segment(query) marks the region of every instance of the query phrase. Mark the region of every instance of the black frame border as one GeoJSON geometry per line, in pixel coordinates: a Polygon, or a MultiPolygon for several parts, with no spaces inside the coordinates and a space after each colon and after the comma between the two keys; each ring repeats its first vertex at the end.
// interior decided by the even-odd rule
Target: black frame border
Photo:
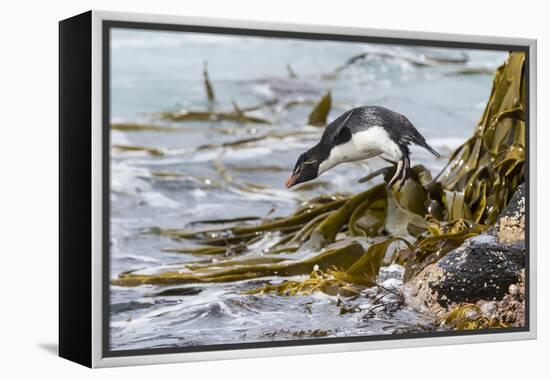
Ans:
{"type": "Polygon", "coordinates": [[[92,253],[91,241],[92,235],[92,179],[91,174],[92,158],[92,102],[91,98],[92,78],[92,12],[88,11],[59,22],[59,194],[59,277],[58,332],[59,356],[88,367],[92,367],[92,270],[90,264],[92,253]]]}
{"type": "Polygon", "coordinates": [[[530,80],[530,46],[498,43],[466,42],[423,39],[369,36],[357,35],[240,28],[140,22],[109,20],[102,20],[102,27],[102,136],[102,174],[103,178],[102,197],[103,230],[102,253],[102,354],[103,358],[231,350],[241,350],[263,348],[275,348],[314,345],[324,345],[372,341],[417,339],[424,338],[436,338],[452,336],[467,336],[512,333],[528,333],[530,329],[531,304],[530,299],[530,254],[534,252],[530,250],[530,177],[529,173],[530,157],[530,80]],[[525,53],[524,77],[525,83],[526,163],[525,168],[526,196],[526,208],[525,245],[526,249],[525,274],[525,327],[485,329],[481,330],[424,332],[404,334],[357,336],[295,340],[250,342],[196,346],[124,350],[110,350],[110,250],[109,246],[110,234],[110,83],[110,31],[115,28],[120,29],[203,33],[227,35],[299,39],[400,45],[505,51],[521,51],[525,53]]]}

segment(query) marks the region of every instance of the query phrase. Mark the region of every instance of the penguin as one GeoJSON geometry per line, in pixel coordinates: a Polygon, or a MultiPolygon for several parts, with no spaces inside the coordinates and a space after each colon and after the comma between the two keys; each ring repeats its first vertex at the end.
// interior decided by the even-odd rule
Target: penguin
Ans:
{"type": "Polygon", "coordinates": [[[341,163],[364,160],[379,156],[388,161],[397,164],[395,174],[388,183],[389,188],[399,181],[399,191],[409,176],[410,162],[410,153],[409,146],[413,143],[424,148],[436,157],[440,159],[440,154],[427,144],[425,139],[405,116],[383,107],[377,106],[361,106],[345,112],[327,126],[323,133],[319,143],[300,155],[290,176],[284,184],[287,189],[299,184],[315,179],[323,173],[341,163]]]}

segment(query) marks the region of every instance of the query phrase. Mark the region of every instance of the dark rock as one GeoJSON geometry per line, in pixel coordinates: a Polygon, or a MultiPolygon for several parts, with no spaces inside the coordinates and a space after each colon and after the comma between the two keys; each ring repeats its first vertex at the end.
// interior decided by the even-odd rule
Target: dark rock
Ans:
{"type": "Polygon", "coordinates": [[[493,228],[485,233],[467,240],[458,248],[449,253],[436,263],[429,265],[405,285],[404,290],[407,303],[419,311],[432,314],[439,318],[443,317],[457,304],[465,302],[470,303],[493,303],[495,308],[502,309],[496,316],[504,322],[510,322],[511,318],[514,324],[520,324],[524,321],[522,313],[525,286],[521,283],[525,265],[526,252],[525,247],[525,197],[526,191],[525,184],[521,184],[517,189],[505,210],[500,214],[493,228]]]}
{"type": "Polygon", "coordinates": [[[446,255],[436,265],[444,272],[440,279],[431,283],[430,288],[438,294],[437,300],[440,305],[446,307],[452,303],[469,302],[475,302],[481,299],[486,300],[500,300],[508,291],[509,286],[518,282],[520,277],[520,272],[525,266],[525,247],[524,243],[503,244],[498,242],[494,236],[486,235],[481,235],[468,240],[460,247],[446,255]]]}
{"type": "Polygon", "coordinates": [[[496,303],[494,314],[490,314],[515,327],[521,327],[525,325],[525,270],[521,271],[519,283],[510,285],[508,292],[501,301],[496,303]]]}
{"type": "Polygon", "coordinates": [[[514,243],[525,240],[525,209],[526,205],[525,196],[525,184],[521,184],[516,191],[508,205],[499,216],[494,227],[487,233],[497,236],[499,242],[504,243],[514,243]]]}
{"type": "Polygon", "coordinates": [[[512,198],[504,210],[502,211],[497,220],[497,224],[500,219],[504,217],[517,217],[522,214],[524,214],[526,201],[525,203],[526,186],[524,182],[518,186],[512,198]]]}
{"type": "Polygon", "coordinates": [[[191,296],[196,295],[202,292],[202,289],[201,289],[197,287],[178,287],[174,288],[171,288],[150,294],[150,296],[154,297],[167,296],[191,296]]]}

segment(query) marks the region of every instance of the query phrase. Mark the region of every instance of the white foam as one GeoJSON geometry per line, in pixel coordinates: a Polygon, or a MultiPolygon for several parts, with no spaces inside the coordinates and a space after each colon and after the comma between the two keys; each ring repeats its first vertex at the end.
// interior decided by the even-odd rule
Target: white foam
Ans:
{"type": "Polygon", "coordinates": [[[140,194],[147,204],[153,207],[171,208],[175,208],[179,207],[179,203],[169,198],[162,193],[153,191],[143,192],[140,194]]]}

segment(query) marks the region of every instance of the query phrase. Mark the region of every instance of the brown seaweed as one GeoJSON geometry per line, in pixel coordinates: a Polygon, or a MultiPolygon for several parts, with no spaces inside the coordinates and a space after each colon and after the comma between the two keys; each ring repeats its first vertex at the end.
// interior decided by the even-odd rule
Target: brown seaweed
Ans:
{"type": "Polygon", "coordinates": [[[496,318],[489,318],[484,316],[479,306],[475,304],[467,303],[461,303],[453,308],[448,314],[439,321],[440,325],[454,330],[469,330],[493,328],[507,328],[511,325],[501,321],[496,318]]]}
{"type": "Polygon", "coordinates": [[[346,246],[326,251],[305,260],[297,261],[287,261],[281,258],[279,262],[272,263],[273,258],[242,259],[233,261],[229,264],[225,263],[212,263],[204,265],[186,266],[191,270],[187,272],[177,271],[170,271],[152,275],[147,275],[129,272],[120,274],[118,279],[113,281],[113,285],[126,286],[135,286],[144,284],[163,285],[173,285],[189,283],[195,283],[230,282],[245,279],[273,276],[291,276],[309,274],[316,267],[322,270],[326,270],[332,267],[336,267],[344,270],[352,266],[364,253],[363,247],[355,241],[346,246]]]}
{"type": "Polygon", "coordinates": [[[266,119],[258,117],[246,115],[243,111],[239,112],[235,111],[224,112],[214,111],[193,111],[181,110],[183,111],[171,112],[162,112],[157,115],[162,119],[177,122],[195,121],[200,122],[212,122],[229,121],[246,124],[246,123],[259,124],[264,124],[271,125],[270,121],[266,119]]]}
{"type": "Polygon", "coordinates": [[[215,101],[215,96],[213,87],[210,81],[208,72],[207,67],[207,63],[205,60],[203,70],[203,81],[205,88],[206,95],[209,102],[212,103],[215,101]]]}
{"type": "Polygon", "coordinates": [[[128,152],[144,152],[149,154],[150,155],[158,157],[163,156],[167,153],[166,149],[151,147],[140,146],[126,145],[116,144],[112,146],[112,148],[119,151],[128,152]]]}
{"type": "Polygon", "coordinates": [[[113,123],[110,127],[114,130],[129,132],[149,131],[162,132],[181,132],[186,130],[181,128],[161,126],[158,125],[148,124],[124,123],[113,123]]]}
{"type": "Polygon", "coordinates": [[[326,126],[327,122],[327,118],[329,113],[331,109],[332,99],[330,90],[319,100],[319,101],[314,108],[310,114],[308,120],[308,124],[314,126],[326,126]]]}

